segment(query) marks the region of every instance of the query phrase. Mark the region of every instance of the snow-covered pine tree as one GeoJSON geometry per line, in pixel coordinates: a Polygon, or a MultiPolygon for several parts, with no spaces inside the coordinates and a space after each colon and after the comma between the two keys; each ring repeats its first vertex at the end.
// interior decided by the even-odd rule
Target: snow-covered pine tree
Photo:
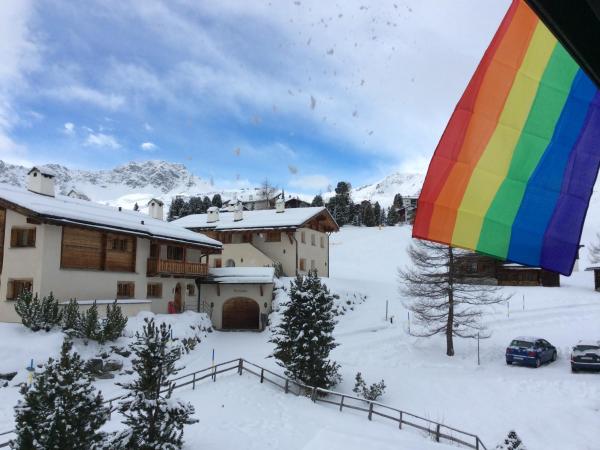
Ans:
{"type": "Polygon", "coordinates": [[[527,450],[525,446],[521,440],[518,436],[515,431],[511,430],[506,437],[502,443],[496,446],[496,450],[527,450]]]}
{"type": "Polygon", "coordinates": [[[324,202],[321,194],[317,194],[313,199],[311,203],[311,206],[316,207],[320,207],[324,206],[324,202]]]}
{"type": "Polygon", "coordinates": [[[212,206],[211,201],[208,196],[204,196],[202,200],[203,205],[202,208],[204,213],[212,206]]]}
{"type": "Polygon", "coordinates": [[[52,292],[48,296],[44,296],[40,302],[40,327],[48,331],[61,322],[62,316],[62,312],[59,307],[58,301],[54,296],[52,292]]]}
{"type": "Polygon", "coordinates": [[[91,307],[86,310],[80,317],[79,331],[82,337],[87,340],[95,340],[102,341],[102,332],[99,320],[98,308],[95,300],[91,307]]]}
{"type": "Polygon", "coordinates": [[[363,219],[362,221],[364,226],[368,227],[372,227],[377,225],[377,217],[375,213],[374,209],[370,202],[367,201],[362,203],[362,215],[363,219]]]}
{"type": "Polygon", "coordinates": [[[23,325],[28,328],[34,331],[38,331],[41,327],[40,322],[40,303],[37,294],[34,296],[31,291],[25,291],[20,293],[16,300],[14,305],[16,313],[20,316],[23,325]]]}
{"type": "Polygon", "coordinates": [[[167,218],[168,222],[169,221],[175,220],[181,216],[181,210],[184,206],[185,202],[182,197],[178,196],[176,196],[176,197],[172,199],[169,210],[167,218]]]}
{"type": "Polygon", "coordinates": [[[333,310],[334,304],[334,298],[330,293],[326,286],[321,283],[316,271],[309,271],[308,275],[303,276],[299,275],[290,285],[290,300],[284,305],[285,309],[281,323],[277,328],[271,341],[276,347],[273,355],[281,366],[285,368],[286,375],[307,385],[325,388],[329,388],[340,382],[339,366],[336,362],[329,359],[330,352],[337,346],[332,334],[336,323],[333,310]]]}
{"type": "Polygon", "coordinates": [[[378,203],[380,202],[375,202],[375,203],[373,207],[373,211],[375,218],[375,226],[377,226],[382,225],[381,218],[381,213],[382,209],[380,204],[378,203]]]}
{"type": "Polygon", "coordinates": [[[463,251],[444,245],[422,240],[414,240],[407,250],[412,262],[411,266],[398,270],[399,292],[407,298],[405,306],[413,313],[415,327],[411,326],[411,335],[427,337],[443,333],[446,337],[446,353],[449,357],[454,355],[453,339],[455,336],[465,338],[488,337],[481,322],[482,307],[507,301],[511,297],[500,294],[500,287],[472,282],[466,283],[461,281],[458,258],[463,251]]]}
{"type": "Polygon", "coordinates": [[[79,337],[80,333],[79,326],[81,322],[81,316],[79,310],[79,305],[75,299],[71,299],[68,304],[64,307],[63,311],[62,322],[62,330],[70,336],[73,337],[79,337]]]}
{"type": "Polygon", "coordinates": [[[107,310],[106,319],[102,331],[103,341],[113,341],[119,338],[122,334],[127,324],[128,320],[123,314],[121,308],[117,303],[116,299],[112,305],[107,305],[107,310]]]}
{"type": "Polygon", "coordinates": [[[215,207],[221,208],[223,204],[223,202],[220,194],[216,193],[218,194],[214,194],[211,201],[212,206],[217,206],[215,207]]]}
{"type": "Polygon", "coordinates": [[[386,224],[390,226],[394,226],[398,223],[400,219],[398,211],[394,206],[392,206],[388,208],[386,224]]]}
{"type": "Polygon", "coordinates": [[[70,450],[91,449],[102,443],[105,436],[98,430],[107,421],[109,413],[108,408],[104,406],[101,393],[96,393],[89,376],[84,369],[84,364],[79,355],[71,352],[73,343],[66,339],[63,343],[59,360],[50,359],[45,366],[43,372],[37,374],[32,385],[24,390],[23,397],[15,407],[16,419],[16,440],[11,443],[11,448],[21,450],[70,450]]]}
{"type": "Polygon", "coordinates": [[[130,393],[121,404],[119,409],[129,430],[121,433],[115,438],[112,448],[121,448],[129,450],[176,450],[182,448],[184,426],[198,422],[192,416],[195,412],[192,405],[171,398],[174,384],[168,379],[177,374],[180,369],[175,366],[181,355],[181,348],[171,337],[171,327],[161,323],[158,327],[152,319],[145,319],[145,324],[141,333],[136,333],[136,340],[129,346],[135,355],[133,368],[137,374],[136,380],[122,386],[130,393]]]}

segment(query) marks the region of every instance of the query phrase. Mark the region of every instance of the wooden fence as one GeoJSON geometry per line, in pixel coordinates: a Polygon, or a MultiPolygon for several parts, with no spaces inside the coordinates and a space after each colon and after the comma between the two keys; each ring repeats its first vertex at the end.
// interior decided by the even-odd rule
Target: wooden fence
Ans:
{"type": "MultiPolygon", "coordinates": [[[[238,358],[194,372],[179,376],[171,380],[174,384],[174,390],[190,385],[194,390],[197,383],[207,379],[216,381],[218,375],[228,372],[235,371],[240,375],[248,373],[257,377],[261,383],[267,382],[290,394],[307,396],[315,403],[324,403],[336,406],[341,411],[348,409],[366,413],[368,420],[378,417],[394,422],[398,428],[411,427],[424,432],[438,442],[447,441],[477,450],[488,450],[478,436],[380,403],[333,391],[305,385],[285,377],[242,358],[238,358]]],[[[104,401],[109,407],[111,415],[118,407],[118,402],[126,396],[120,396],[104,401]]],[[[0,432],[0,438],[14,434],[15,430],[0,432]]],[[[10,441],[0,443],[0,448],[9,446],[10,441]]]]}

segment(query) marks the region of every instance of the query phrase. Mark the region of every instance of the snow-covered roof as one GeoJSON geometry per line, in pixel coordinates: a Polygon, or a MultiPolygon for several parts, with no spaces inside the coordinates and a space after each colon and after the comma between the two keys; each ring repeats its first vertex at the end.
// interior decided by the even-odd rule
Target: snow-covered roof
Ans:
{"type": "Polygon", "coordinates": [[[39,219],[56,223],[78,225],[110,231],[131,233],[155,239],[166,240],[221,249],[221,243],[204,235],[187,230],[171,223],[156,219],[138,212],[126,210],[65,196],[59,196],[53,197],[41,195],[22,188],[0,183],[0,201],[4,201],[9,209],[17,207],[25,210],[24,214],[29,214],[39,219]]]}
{"type": "Polygon", "coordinates": [[[544,338],[529,336],[519,336],[513,339],[514,340],[518,340],[528,342],[534,342],[537,340],[543,339],[544,338]]]}
{"type": "Polygon", "coordinates": [[[278,213],[275,209],[244,211],[242,220],[235,221],[235,216],[233,212],[219,212],[219,221],[213,222],[207,222],[207,214],[196,214],[183,217],[171,222],[184,228],[195,229],[230,230],[253,229],[298,228],[319,214],[326,214],[331,220],[337,232],[337,225],[325,207],[308,207],[306,208],[291,208],[278,213]]]}
{"type": "Polygon", "coordinates": [[[229,267],[227,268],[213,268],[209,269],[209,273],[215,282],[223,284],[266,284],[273,283],[274,277],[274,267],[229,267]]]}
{"type": "Polygon", "coordinates": [[[45,166],[34,166],[28,171],[28,175],[37,170],[38,171],[43,175],[45,175],[51,177],[55,177],[56,173],[50,168],[45,166]]]}

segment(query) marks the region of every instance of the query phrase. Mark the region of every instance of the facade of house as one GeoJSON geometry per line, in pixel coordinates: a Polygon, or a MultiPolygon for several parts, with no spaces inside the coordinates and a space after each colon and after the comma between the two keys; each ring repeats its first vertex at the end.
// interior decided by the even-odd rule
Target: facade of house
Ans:
{"type": "Polygon", "coordinates": [[[457,275],[462,281],[477,284],[484,284],[504,286],[535,286],[556,287],[560,287],[560,274],[536,267],[523,266],[515,263],[507,263],[485,255],[474,253],[468,253],[456,256],[458,271],[457,275]]]}
{"type": "Polygon", "coordinates": [[[196,232],[203,233],[223,243],[223,252],[219,255],[212,255],[209,259],[210,268],[233,267],[268,267],[279,266],[286,277],[305,273],[314,268],[320,276],[329,277],[329,234],[340,229],[326,208],[320,207],[285,209],[283,199],[278,199],[275,209],[248,211],[244,211],[240,204],[234,212],[221,212],[216,208],[210,208],[207,214],[190,215],[177,220],[172,223],[196,232]]]}
{"type": "Polygon", "coordinates": [[[150,215],[110,207],[66,196],[55,196],[52,172],[34,167],[28,174],[28,190],[0,184],[0,321],[19,321],[14,309],[14,301],[22,291],[29,290],[42,297],[52,293],[59,299],[67,301],[73,297],[84,305],[98,299],[101,310],[111,300],[117,299],[126,314],[131,315],[143,310],[165,313],[171,310],[182,311],[187,304],[198,298],[198,281],[208,277],[208,255],[221,253],[221,243],[206,236],[177,227],[162,220],[162,204],[150,205],[150,215]]]}

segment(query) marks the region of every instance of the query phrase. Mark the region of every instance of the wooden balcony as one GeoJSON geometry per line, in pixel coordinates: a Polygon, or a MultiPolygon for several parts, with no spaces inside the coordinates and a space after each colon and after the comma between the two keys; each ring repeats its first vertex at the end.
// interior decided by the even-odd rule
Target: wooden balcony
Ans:
{"type": "Polygon", "coordinates": [[[187,262],[174,260],[167,260],[163,259],[149,258],[147,261],[147,276],[151,277],[154,276],[180,276],[199,277],[208,275],[208,265],[205,263],[187,262]]]}

